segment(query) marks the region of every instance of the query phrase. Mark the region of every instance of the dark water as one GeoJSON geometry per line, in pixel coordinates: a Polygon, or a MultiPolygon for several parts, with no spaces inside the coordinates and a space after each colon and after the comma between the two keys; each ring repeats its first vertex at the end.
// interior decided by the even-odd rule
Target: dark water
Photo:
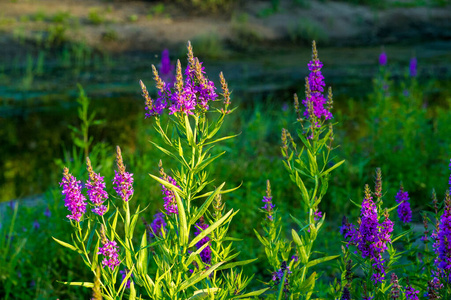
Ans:
{"type": "MultiPolygon", "coordinates": [[[[76,55],[67,50],[61,50],[54,52],[36,51],[14,57],[0,58],[0,191],[0,202],[41,193],[52,183],[59,180],[59,168],[54,159],[63,157],[63,149],[72,147],[71,136],[67,125],[77,125],[77,83],[81,84],[92,101],[91,108],[97,112],[99,118],[106,120],[107,126],[93,127],[91,132],[96,141],[105,141],[113,145],[120,144],[134,148],[135,130],[143,116],[143,102],[138,82],[141,78],[149,87],[153,85],[151,65],[160,63],[159,53],[130,53],[119,55],[106,55],[101,53],[89,52],[84,56],[76,55]]],[[[217,83],[218,73],[222,70],[233,92],[234,101],[240,102],[240,108],[249,109],[257,102],[269,99],[282,105],[292,101],[292,94],[303,90],[304,78],[308,73],[307,64],[311,56],[310,48],[285,48],[281,49],[261,49],[253,53],[232,53],[220,59],[202,59],[209,77],[217,83]]],[[[365,97],[371,89],[372,79],[378,69],[377,62],[381,47],[355,48],[319,48],[319,56],[324,64],[323,72],[327,84],[333,87],[336,107],[346,109],[348,98],[360,99],[365,103],[365,97]]],[[[440,99],[450,98],[451,74],[451,41],[402,46],[385,47],[389,67],[395,80],[405,76],[410,58],[415,55],[418,60],[420,81],[434,79],[438,84],[425,96],[440,99]]],[[[184,64],[184,52],[179,55],[172,53],[172,58],[179,58],[184,64]]]]}

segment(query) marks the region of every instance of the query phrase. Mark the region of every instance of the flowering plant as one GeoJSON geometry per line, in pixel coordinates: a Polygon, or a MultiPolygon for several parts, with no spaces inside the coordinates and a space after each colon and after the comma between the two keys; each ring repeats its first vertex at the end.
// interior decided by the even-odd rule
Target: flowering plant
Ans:
{"type": "Polygon", "coordinates": [[[203,65],[193,54],[191,44],[188,42],[188,65],[183,78],[180,60],[177,64],[175,84],[167,84],[161,79],[155,67],[153,69],[159,97],[153,100],[150,96],[144,83],[140,81],[146,103],[146,117],[154,117],[156,131],[164,140],[165,146],[154,144],[164,154],[178,163],[178,168],[168,175],[159,161],[160,176],[150,174],[163,188],[164,211],[155,215],[155,219],[142,234],[140,243],[136,245],[134,236],[139,215],[143,212],[139,205],[133,214],[130,207],[133,196],[133,174],[126,171],[121,152],[117,146],[117,167],[113,181],[113,187],[122,205],[117,207],[105,191],[104,178],[94,171],[88,158],[89,179],[87,186],[90,205],[83,194],[81,183],[65,168],[62,184],[66,207],[72,212],[67,216],[75,230],[72,244],[55,239],[60,244],[81,254],[85,263],[93,272],[96,278],[95,283],[73,282],[68,284],[93,288],[95,298],[120,299],[126,295],[130,299],[195,299],[209,297],[221,299],[232,299],[262,295],[266,288],[245,294],[245,289],[251,280],[235,269],[256,260],[231,261],[239,255],[232,247],[233,238],[226,237],[231,220],[238,212],[232,210],[226,211],[221,197],[239,187],[226,190],[223,183],[209,191],[213,181],[209,179],[208,166],[225,153],[213,153],[213,145],[235,136],[216,137],[226,116],[232,112],[229,89],[221,72],[220,79],[223,92],[223,107],[219,109],[211,107],[218,101],[215,85],[206,77],[203,65]],[[167,125],[163,128],[160,117],[167,112],[169,116],[167,125]],[[124,227],[122,235],[117,225],[122,219],[124,227]],[[122,279],[118,280],[118,273],[122,274],[122,279]],[[100,263],[99,254],[104,258],[100,263]],[[201,205],[196,205],[202,199],[201,205]]]}
{"type": "Polygon", "coordinates": [[[316,265],[339,257],[338,255],[334,256],[315,257],[312,248],[325,219],[325,214],[319,210],[319,206],[327,191],[330,173],[345,161],[334,163],[331,155],[333,138],[332,107],[332,92],[329,87],[327,99],[323,94],[325,84],[321,69],[323,65],[318,58],[315,41],[313,44],[313,55],[308,67],[311,72],[306,79],[306,97],[302,102],[305,108],[301,109],[296,94],[294,104],[301,130],[298,130],[298,135],[303,144],[300,150],[288,130],[282,129],[282,148],[283,162],[292,180],[298,188],[304,211],[301,219],[291,215],[293,221],[302,228],[298,231],[291,229],[294,244],[292,253],[292,242],[284,241],[280,234],[281,230],[280,221],[275,215],[269,184],[267,188],[267,195],[264,199],[265,205],[263,209],[267,215],[263,224],[265,233],[263,237],[256,231],[257,236],[264,246],[268,260],[274,270],[271,284],[278,286],[277,299],[287,298],[292,299],[310,299],[313,293],[318,274],[309,270],[316,265]]]}

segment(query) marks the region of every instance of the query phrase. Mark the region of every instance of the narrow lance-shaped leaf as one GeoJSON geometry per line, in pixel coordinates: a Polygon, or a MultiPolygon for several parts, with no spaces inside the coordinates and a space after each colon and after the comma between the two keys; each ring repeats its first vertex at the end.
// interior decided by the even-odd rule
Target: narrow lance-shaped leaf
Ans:
{"type": "MultiPolygon", "coordinates": [[[[214,230],[219,226],[227,219],[230,217],[233,211],[233,209],[232,208],[229,212],[220,219],[204,230],[199,233],[199,235],[194,238],[189,245],[190,248],[196,244],[207,235],[214,230]]],[[[237,213],[236,211],[232,216],[237,213]]]]}
{"type": "Polygon", "coordinates": [[[224,187],[225,183],[222,183],[219,187],[214,190],[213,192],[206,200],[199,209],[199,210],[195,216],[190,220],[190,224],[194,224],[201,216],[203,216],[206,211],[216,196],[216,195],[220,193],[221,189],[224,187]]]}

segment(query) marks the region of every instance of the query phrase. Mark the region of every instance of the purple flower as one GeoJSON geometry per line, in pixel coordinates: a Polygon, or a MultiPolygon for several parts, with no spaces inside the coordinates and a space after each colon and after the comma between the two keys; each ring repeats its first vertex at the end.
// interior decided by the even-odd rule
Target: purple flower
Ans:
{"type": "Polygon", "coordinates": [[[189,114],[193,114],[194,109],[198,107],[205,111],[209,110],[209,102],[217,99],[216,89],[213,82],[208,80],[204,75],[205,73],[204,68],[197,58],[194,58],[194,64],[189,64],[185,71],[185,81],[183,85],[183,89],[174,91],[171,96],[171,102],[172,104],[169,108],[171,114],[179,112],[189,114]]]}
{"type": "Polygon", "coordinates": [[[350,238],[349,243],[350,244],[356,245],[363,258],[367,258],[371,263],[374,272],[372,276],[372,279],[375,284],[382,281],[385,277],[384,259],[382,258],[382,254],[387,248],[387,244],[391,242],[391,234],[393,230],[393,223],[390,219],[387,210],[384,214],[384,221],[379,224],[378,217],[377,207],[372,199],[371,190],[367,184],[365,187],[365,197],[362,204],[359,226],[357,229],[347,222],[342,227],[342,231],[350,238]]]}
{"type": "MultiPolygon", "coordinates": [[[[120,280],[123,282],[128,274],[129,271],[125,269],[119,271],[121,275],[122,279],[120,280]]],[[[130,278],[126,281],[125,288],[130,288],[130,278]]],[[[131,277],[134,275],[132,274],[130,277],[131,277]]]]}
{"type": "Polygon", "coordinates": [[[74,221],[79,222],[82,216],[86,210],[86,198],[82,195],[81,190],[81,181],[77,181],[75,177],[69,173],[69,168],[64,168],[63,176],[62,181],[60,184],[63,188],[62,194],[65,195],[65,206],[71,211],[71,215],[67,215],[67,218],[74,221]]]}
{"type": "Polygon", "coordinates": [[[390,299],[396,300],[399,299],[400,293],[400,287],[398,282],[398,278],[396,274],[394,273],[392,273],[390,282],[392,285],[390,293],[390,299]]]}
{"type": "Polygon", "coordinates": [[[387,56],[384,50],[380,55],[379,58],[379,63],[381,66],[385,66],[387,63],[387,56]]]}
{"type": "MultiPolygon", "coordinates": [[[[200,254],[201,258],[204,263],[209,264],[211,263],[211,252],[210,245],[207,246],[202,250],[200,254]]],[[[197,236],[204,230],[208,228],[210,226],[204,222],[204,218],[202,216],[196,224],[195,223],[196,230],[194,235],[197,236]]],[[[206,236],[200,240],[196,245],[197,250],[210,241],[210,237],[206,236]]]]}
{"type": "Polygon", "coordinates": [[[163,114],[164,109],[169,108],[169,114],[174,114],[178,113],[192,115],[197,108],[206,112],[209,108],[209,102],[217,100],[218,96],[215,91],[216,89],[213,82],[209,80],[205,75],[204,68],[198,58],[194,57],[190,43],[188,46],[188,65],[185,71],[185,78],[183,78],[180,62],[178,62],[175,80],[171,73],[171,80],[164,78],[166,82],[161,79],[174,69],[169,60],[169,54],[166,49],[162,56],[161,71],[161,78],[156,70],[153,66],[154,77],[159,91],[157,99],[154,101],[149,97],[144,85],[140,84],[143,90],[143,95],[146,99],[146,117],[163,114]]]}
{"type": "Polygon", "coordinates": [[[40,224],[36,219],[33,223],[33,229],[38,230],[40,228],[40,224]]]}
{"type": "Polygon", "coordinates": [[[117,193],[125,202],[129,201],[134,191],[132,186],[133,182],[133,174],[132,174],[128,172],[121,173],[115,170],[115,175],[113,181],[114,189],[117,193]]]}
{"type": "Polygon", "coordinates": [[[95,207],[92,211],[100,216],[104,215],[108,207],[102,204],[108,199],[108,195],[105,189],[106,187],[104,181],[104,177],[101,176],[93,171],[89,158],[87,158],[88,164],[89,179],[86,183],[87,191],[89,199],[95,207]]]}
{"type": "Polygon", "coordinates": [[[435,299],[441,299],[440,296],[440,290],[445,286],[439,282],[441,281],[436,277],[435,276],[432,280],[428,281],[427,293],[424,293],[424,297],[428,297],[426,298],[432,300],[435,299]]]}
{"type": "Polygon", "coordinates": [[[49,208],[47,207],[44,213],[44,215],[48,218],[52,217],[51,216],[51,212],[49,208]]]}
{"type": "Polygon", "coordinates": [[[279,285],[281,280],[282,280],[285,272],[286,272],[286,274],[283,291],[286,297],[288,295],[289,291],[289,283],[288,278],[290,274],[292,274],[286,261],[283,261],[281,265],[281,267],[278,271],[274,271],[272,274],[272,280],[274,284],[275,285],[279,285]]]}
{"type": "Polygon", "coordinates": [[[413,58],[411,58],[409,66],[409,72],[411,77],[416,77],[417,75],[417,60],[414,56],[413,58]]]}
{"type": "Polygon", "coordinates": [[[317,209],[316,209],[314,213],[314,221],[318,221],[322,218],[323,214],[322,212],[317,209]]]}
{"type": "Polygon", "coordinates": [[[133,174],[125,171],[125,166],[123,163],[123,161],[120,148],[117,145],[117,165],[119,171],[115,170],[115,175],[113,181],[113,187],[117,194],[121,197],[123,201],[128,202],[133,194],[134,190],[133,189],[133,174]]]}
{"type": "Polygon", "coordinates": [[[409,201],[409,196],[407,191],[404,191],[402,184],[400,188],[400,189],[395,197],[397,203],[401,203],[398,207],[397,212],[398,210],[398,215],[402,222],[405,224],[410,222],[412,217],[412,213],[409,201]]]}
{"type": "Polygon", "coordinates": [[[445,198],[445,208],[440,220],[436,241],[433,246],[438,256],[436,260],[436,264],[439,269],[437,273],[440,277],[444,277],[447,281],[451,281],[451,238],[450,240],[451,232],[451,199],[450,194],[448,191],[445,198]]]}
{"type": "Polygon", "coordinates": [[[419,299],[417,295],[419,294],[419,291],[417,291],[410,286],[408,286],[405,290],[405,295],[407,300],[417,300],[419,299]]]}
{"type": "Polygon", "coordinates": [[[163,81],[166,83],[169,88],[173,87],[175,79],[174,72],[174,65],[172,64],[171,63],[168,49],[164,49],[162,53],[161,58],[161,62],[159,70],[161,76],[163,81]]]}
{"type": "MultiPolygon", "coordinates": [[[[178,212],[177,204],[175,196],[173,191],[169,189],[165,186],[162,183],[162,191],[163,195],[166,195],[163,197],[164,203],[164,207],[167,213],[177,214],[178,212]]],[[[164,179],[170,183],[178,187],[177,183],[172,177],[168,176],[166,177],[168,178],[162,178],[164,179]]]]}
{"type": "Polygon", "coordinates": [[[304,111],[304,115],[306,118],[310,118],[312,113],[316,118],[320,119],[324,116],[326,120],[333,118],[332,114],[325,105],[327,104],[327,99],[323,94],[325,85],[324,81],[324,77],[321,72],[321,70],[323,63],[319,61],[316,49],[316,45],[317,44],[313,43],[313,50],[312,61],[309,62],[308,67],[310,71],[308,78],[307,96],[302,102],[307,110],[304,111]]]}
{"type": "Polygon", "coordinates": [[[267,216],[267,219],[271,222],[273,221],[273,217],[275,205],[272,202],[272,198],[270,185],[270,181],[268,179],[267,182],[266,196],[263,197],[262,202],[266,203],[265,204],[262,208],[266,212],[267,216]]]}
{"type": "Polygon", "coordinates": [[[167,225],[165,221],[165,217],[163,213],[162,214],[161,212],[154,215],[154,219],[151,224],[150,227],[151,225],[152,232],[149,233],[152,238],[156,235],[159,236],[161,236],[161,230],[166,231],[166,227],[167,225]]]}
{"type": "Polygon", "coordinates": [[[96,254],[100,254],[104,255],[104,260],[103,258],[102,263],[103,267],[110,267],[111,271],[113,271],[115,267],[119,265],[120,263],[119,259],[118,258],[118,247],[116,242],[114,241],[106,241],[106,243],[102,246],[104,247],[99,248],[99,252],[96,254]]]}

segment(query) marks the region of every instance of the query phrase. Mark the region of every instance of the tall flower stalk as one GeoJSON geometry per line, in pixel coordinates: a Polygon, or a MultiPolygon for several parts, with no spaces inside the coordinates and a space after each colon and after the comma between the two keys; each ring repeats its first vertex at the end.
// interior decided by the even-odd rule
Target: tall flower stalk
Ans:
{"type": "MultiPolygon", "coordinates": [[[[287,267],[292,273],[289,278],[289,288],[285,286],[279,289],[279,296],[283,291],[288,292],[293,299],[310,299],[314,289],[318,274],[310,271],[310,267],[335,258],[339,256],[314,257],[314,243],[324,222],[326,214],[320,211],[320,205],[326,194],[330,173],[345,161],[334,163],[331,157],[334,137],[332,120],[333,116],[331,111],[333,106],[332,91],[329,87],[328,93],[324,94],[325,81],[321,71],[323,65],[319,58],[315,41],[312,45],[312,59],[308,65],[310,72],[309,76],[305,78],[305,98],[302,102],[305,108],[301,108],[296,94],[293,100],[298,122],[301,128],[298,135],[302,143],[299,147],[287,129],[282,129],[282,150],[283,162],[293,182],[298,187],[304,211],[298,216],[292,218],[300,227],[300,231],[292,230],[292,236],[295,246],[295,254],[289,262],[287,267]]],[[[277,268],[281,266],[286,255],[284,251],[290,252],[291,246],[279,248],[279,254],[271,256],[278,259],[277,268]]],[[[271,243],[264,243],[267,249],[271,243]]],[[[284,280],[280,281],[285,285],[284,280]]]]}
{"type": "MultiPolygon", "coordinates": [[[[187,65],[183,72],[181,61],[176,62],[175,81],[173,85],[165,82],[154,66],[153,73],[158,93],[156,98],[151,97],[144,83],[140,81],[146,107],[145,118],[153,118],[156,131],[162,138],[164,145],[153,143],[167,158],[176,162],[176,168],[171,170],[170,175],[165,172],[160,161],[159,176],[150,174],[162,187],[166,228],[164,235],[154,250],[154,256],[158,269],[168,271],[164,273],[158,273],[152,290],[158,290],[172,299],[187,299],[196,292],[197,297],[214,297],[219,299],[231,293],[228,289],[221,288],[229,269],[231,273],[236,274],[226,263],[236,256],[229,243],[225,244],[226,233],[233,216],[238,212],[231,210],[225,212],[221,197],[235,189],[224,190],[225,182],[214,188],[205,169],[226,152],[212,153],[213,146],[224,140],[233,138],[235,136],[216,137],[226,116],[232,112],[229,88],[221,72],[220,77],[222,94],[218,93],[214,83],[207,76],[202,62],[194,56],[192,46],[188,43],[187,65]],[[163,119],[168,122],[162,127],[163,119]],[[213,206],[213,212],[208,211],[213,206]]],[[[237,283],[241,291],[248,283],[237,276],[237,283]]],[[[233,265],[244,265],[251,261],[233,263],[233,265]]],[[[264,293],[264,289],[254,295],[264,293]]]]}

